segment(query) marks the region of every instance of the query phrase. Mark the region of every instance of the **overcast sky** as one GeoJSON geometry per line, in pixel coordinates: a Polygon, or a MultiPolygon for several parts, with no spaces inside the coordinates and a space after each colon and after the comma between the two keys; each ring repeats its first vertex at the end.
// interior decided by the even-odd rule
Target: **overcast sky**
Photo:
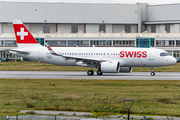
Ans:
{"type": "Polygon", "coordinates": [[[10,2],[8,1],[13,2],[13,1],[28,2],[57,2],[72,3],[113,3],[128,4],[135,4],[139,2],[142,3],[147,3],[151,5],[162,4],[169,4],[180,3],[180,0],[0,0],[1,1],[6,1],[10,2]]]}

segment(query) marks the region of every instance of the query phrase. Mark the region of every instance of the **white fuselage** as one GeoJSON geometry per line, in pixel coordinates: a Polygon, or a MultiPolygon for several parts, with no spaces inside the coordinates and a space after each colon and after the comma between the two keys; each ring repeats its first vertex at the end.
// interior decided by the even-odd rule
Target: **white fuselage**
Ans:
{"type": "MultiPolygon", "coordinates": [[[[166,66],[170,65],[175,64],[176,60],[174,57],[170,56],[160,56],[161,53],[166,52],[163,50],[152,48],[131,48],[117,47],[119,48],[113,47],[52,47],[52,48],[56,53],[60,55],[71,56],[76,56],[86,58],[98,59],[115,61],[119,61],[121,67],[155,67],[166,66]]],[[[76,66],[78,65],[76,61],[72,59],[66,59],[62,57],[53,55],[52,56],[46,47],[24,47],[26,48],[22,48],[22,50],[29,51],[31,52],[28,54],[23,54],[17,53],[13,51],[9,51],[13,54],[14,54],[30,59],[37,61],[41,61],[42,62],[56,65],[67,66],[76,66]]]]}

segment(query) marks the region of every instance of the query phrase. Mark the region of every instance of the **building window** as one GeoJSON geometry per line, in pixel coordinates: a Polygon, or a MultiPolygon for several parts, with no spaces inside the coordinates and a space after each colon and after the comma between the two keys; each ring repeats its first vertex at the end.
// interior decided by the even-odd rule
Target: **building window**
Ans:
{"type": "Polygon", "coordinates": [[[71,24],[71,33],[77,33],[78,31],[78,24],[71,24]]]}
{"type": "Polygon", "coordinates": [[[157,40],[156,42],[156,46],[174,46],[174,40],[157,40]]]}
{"type": "Polygon", "coordinates": [[[0,41],[0,46],[3,46],[3,41],[0,41]]]}
{"type": "Polygon", "coordinates": [[[145,48],[155,47],[154,46],[154,38],[136,38],[136,47],[145,48]]]}
{"type": "Polygon", "coordinates": [[[151,33],[156,33],[156,25],[151,25],[151,33]]]}
{"type": "Polygon", "coordinates": [[[40,45],[44,46],[44,38],[35,38],[36,40],[40,45]]]}
{"type": "Polygon", "coordinates": [[[91,45],[100,46],[111,46],[111,42],[113,41],[109,40],[105,40],[99,41],[95,40],[97,41],[90,41],[90,45],[93,46],[91,45]]]}
{"type": "Polygon", "coordinates": [[[177,46],[180,46],[180,40],[177,40],[176,43],[177,46]]]}
{"type": "Polygon", "coordinates": [[[170,24],[166,24],[165,27],[165,31],[169,33],[170,33],[170,24]]]}
{"type": "Polygon", "coordinates": [[[89,46],[89,41],[85,40],[87,41],[83,40],[85,41],[79,40],[69,40],[68,42],[68,46],[89,46]]]}
{"type": "Polygon", "coordinates": [[[104,31],[102,32],[106,32],[105,28],[105,24],[99,24],[99,32],[104,31]]]}
{"type": "Polygon", "coordinates": [[[15,41],[5,41],[5,46],[17,46],[17,42],[15,41]]]}
{"type": "Polygon", "coordinates": [[[43,26],[43,32],[46,33],[50,33],[50,23],[44,23],[43,26]]]}
{"type": "Polygon", "coordinates": [[[125,32],[130,33],[131,33],[131,25],[130,24],[126,24],[125,27],[125,32]]]}
{"type": "Polygon", "coordinates": [[[118,41],[113,41],[113,46],[134,46],[134,40],[120,40],[118,41]]]}
{"type": "Polygon", "coordinates": [[[180,55],[180,51],[174,51],[173,57],[174,55],[175,59],[177,56],[179,59],[180,55]]]}
{"type": "Polygon", "coordinates": [[[46,42],[49,44],[47,45],[52,46],[66,46],[66,41],[62,40],[63,41],[59,40],[50,40],[46,42]]]}

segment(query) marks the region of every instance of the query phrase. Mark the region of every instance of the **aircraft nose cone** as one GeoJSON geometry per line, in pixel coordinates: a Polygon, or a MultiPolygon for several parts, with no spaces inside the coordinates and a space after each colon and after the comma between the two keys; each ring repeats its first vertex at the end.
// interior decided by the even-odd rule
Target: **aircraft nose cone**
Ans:
{"type": "Polygon", "coordinates": [[[175,64],[177,61],[173,56],[171,62],[172,60],[172,64],[175,64]]]}

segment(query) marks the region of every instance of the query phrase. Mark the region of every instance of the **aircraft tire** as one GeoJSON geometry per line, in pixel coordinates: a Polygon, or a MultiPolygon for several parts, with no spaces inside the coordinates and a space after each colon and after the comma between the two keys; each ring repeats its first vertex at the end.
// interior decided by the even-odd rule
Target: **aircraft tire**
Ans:
{"type": "Polygon", "coordinates": [[[151,72],[151,76],[155,76],[155,72],[151,72]]]}
{"type": "Polygon", "coordinates": [[[94,75],[94,71],[93,70],[89,70],[88,72],[87,70],[87,74],[90,76],[94,75]]]}
{"type": "Polygon", "coordinates": [[[99,69],[97,72],[97,75],[102,75],[103,74],[99,69]]]}

